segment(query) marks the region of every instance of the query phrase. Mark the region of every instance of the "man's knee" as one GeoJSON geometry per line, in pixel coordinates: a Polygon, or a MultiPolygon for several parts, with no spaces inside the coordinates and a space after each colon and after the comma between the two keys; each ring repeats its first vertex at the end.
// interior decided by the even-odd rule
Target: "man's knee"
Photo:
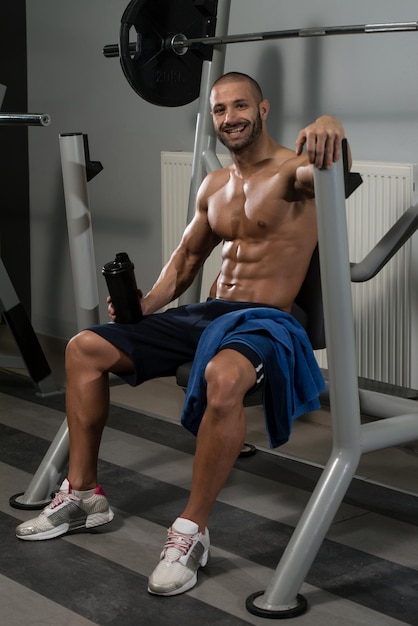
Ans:
{"type": "Polygon", "coordinates": [[[98,335],[92,332],[87,330],[83,330],[71,338],[68,343],[66,347],[66,359],[77,358],[81,356],[88,356],[89,354],[94,352],[96,346],[98,335]]]}
{"type": "Polygon", "coordinates": [[[248,390],[252,388],[256,381],[256,374],[253,365],[241,354],[233,350],[221,350],[208,364],[205,371],[205,376],[207,384],[207,401],[215,410],[218,406],[219,410],[224,411],[238,404],[242,404],[243,399],[248,390]]]}
{"type": "Polygon", "coordinates": [[[66,368],[79,367],[87,362],[91,354],[94,354],[96,341],[95,339],[96,335],[90,331],[83,330],[71,338],[66,346],[65,355],[65,360],[66,368]]]}
{"type": "Polygon", "coordinates": [[[134,365],[132,359],[125,353],[102,336],[90,330],[83,330],[73,337],[67,345],[65,360],[67,373],[70,370],[77,372],[79,368],[83,370],[92,369],[105,373],[113,372],[117,374],[118,372],[129,373],[134,372],[134,365]]]}

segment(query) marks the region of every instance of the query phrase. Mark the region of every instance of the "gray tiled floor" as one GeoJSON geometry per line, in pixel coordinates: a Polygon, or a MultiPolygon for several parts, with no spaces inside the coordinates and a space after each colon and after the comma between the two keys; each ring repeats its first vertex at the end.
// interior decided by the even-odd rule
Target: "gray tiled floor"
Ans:
{"type": "MultiPolygon", "coordinates": [[[[248,418],[247,440],[258,447],[280,455],[303,460],[315,464],[324,465],[330,456],[332,445],[329,410],[322,409],[295,421],[290,441],[275,451],[270,450],[265,431],[262,407],[250,407],[246,410],[248,418]]],[[[357,471],[357,475],[367,480],[395,487],[402,490],[418,493],[418,455],[415,441],[410,444],[376,451],[363,456],[357,471]]],[[[174,379],[162,379],[155,381],[151,381],[142,386],[134,389],[125,385],[113,387],[111,391],[112,402],[127,407],[135,407],[148,413],[157,415],[171,421],[178,422],[180,416],[184,394],[176,385],[174,379]]]]}
{"type": "MultiPolygon", "coordinates": [[[[116,520],[100,532],[74,535],[36,545],[15,541],[12,529],[19,521],[31,517],[34,513],[10,508],[8,500],[11,494],[25,490],[32,475],[19,461],[7,462],[0,457],[0,609],[3,623],[13,626],[44,624],[83,626],[90,624],[137,624],[206,623],[206,618],[221,624],[266,624],[266,620],[248,613],[244,605],[247,595],[268,586],[275,564],[267,558],[252,558],[251,544],[258,550],[266,539],[297,523],[310,495],[308,491],[279,481],[277,476],[264,476],[236,467],[219,499],[219,508],[213,518],[213,545],[209,566],[199,574],[199,584],[184,597],[157,600],[146,593],[146,577],[155,564],[165,536],[165,520],[190,485],[192,455],[177,448],[131,434],[117,425],[106,428],[100,455],[104,476],[114,498],[120,481],[124,484],[139,477],[143,487],[115,499],[116,520]],[[240,519],[246,529],[261,527],[263,532],[242,530],[243,551],[228,544],[225,520],[240,519]],[[79,586],[71,582],[72,595],[68,597],[69,578],[82,558],[83,569],[79,573],[79,586]],[[147,498],[161,492],[166,495],[161,512],[152,497],[148,507],[147,498]],[[107,581],[100,576],[113,563],[114,573],[107,581]],[[123,582],[124,588],[123,603],[117,591],[123,582]],[[93,579],[87,577],[90,570],[95,572],[93,579]]],[[[418,624],[418,616],[404,619],[403,602],[418,589],[418,526],[351,503],[342,503],[327,536],[333,557],[321,556],[318,567],[300,588],[310,604],[309,612],[286,623],[314,626],[343,625],[394,626],[398,624],[418,624]],[[329,559],[329,571],[341,560],[341,573],[323,586],[309,581],[327,580],[320,566],[329,559]],[[370,594],[376,593],[376,600],[362,597],[361,588],[367,589],[373,580],[370,594]],[[382,609],[379,599],[387,593],[395,599],[382,609]],[[388,580],[393,582],[393,590],[384,591],[388,580]]],[[[31,441],[52,440],[64,417],[63,412],[0,391],[0,427],[7,427],[12,433],[11,442],[26,436],[31,441]]],[[[386,485],[402,492],[418,494],[418,457],[413,445],[372,453],[362,459],[357,474],[369,482],[386,485]]],[[[178,423],[183,395],[171,378],[148,383],[135,390],[115,383],[111,391],[112,404],[159,418],[159,422],[178,423]]],[[[328,411],[322,410],[315,415],[297,422],[289,444],[267,454],[282,459],[303,460],[308,468],[322,467],[328,458],[332,441],[328,411]]],[[[257,407],[248,409],[248,439],[263,452],[268,451],[261,410],[257,407]]],[[[62,385],[62,350],[46,350],[57,381],[62,385]]]]}

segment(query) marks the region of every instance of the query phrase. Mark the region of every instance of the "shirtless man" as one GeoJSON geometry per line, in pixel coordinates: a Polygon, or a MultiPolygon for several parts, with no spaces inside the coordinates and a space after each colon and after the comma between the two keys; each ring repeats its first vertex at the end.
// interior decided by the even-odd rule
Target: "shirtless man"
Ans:
{"type": "MultiPolygon", "coordinates": [[[[99,447],[109,408],[109,372],[117,374],[132,385],[160,376],[173,375],[180,364],[192,360],[201,334],[211,320],[236,309],[261,305],[289,312],[306,274],[317,239],[313,181],[313,165],[327,168],[340,158],[344,130],[340,122],[331,116],[322,116],[298,134],[295,152],[276,143],[267,133],[266,124],[269,106],[256,82],[245,74],[230,73],[217,80],[212,89],[210,98],[213,121],[218,138],[231,151],[232,166],[211,173],[204,179],[198,194],[195,216],[186,229],[180,243],[149,293],[139,296],[144,318],[135,325],[116,323],[116,312],[108,298],[111,322],[81,332],[69,342],[66,353],[67,389],[67,414],[70,436],[70,464],[68,477],[52,502],[38,517],[18,525],[15,533],[20,539],[41,540],[56,537],[76,528],[94,527],[114,518],[107,499],[96,479],[99,447]],[[188,287],[211,252],[222,241],[222,266],[214,288],[216,297],[210,301],[157,313],[159,309],[178,297],[188,287]]],[[[197,580],[197,571],[208,559],[209,535],[206,526],[208,515],[242,448],[247,430],[242,398],[257,384],[256,366],[258,356],[241,350],[235,345],[216,353],[206,367],[207,405],[198,431],[191,492],[185,509],[170,528],[160,561],[149,580],[149,592],[161,595],[174,595],[192,588],[197,580]]]]}

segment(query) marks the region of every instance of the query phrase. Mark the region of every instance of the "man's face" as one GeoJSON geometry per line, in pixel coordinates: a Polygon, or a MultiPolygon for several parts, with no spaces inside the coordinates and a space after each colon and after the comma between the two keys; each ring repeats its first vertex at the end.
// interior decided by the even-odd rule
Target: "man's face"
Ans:
{"type": "Polygon", "coordinates": [[[230,82],[220,83],[212,89],[210,99],[212,116],[216,134],[220,141],[232,152],[237,153],[241,152],[254,143],[262,131],[262,117],[260,112],[261,106],[250,84],[245,81],[230,82]]]}

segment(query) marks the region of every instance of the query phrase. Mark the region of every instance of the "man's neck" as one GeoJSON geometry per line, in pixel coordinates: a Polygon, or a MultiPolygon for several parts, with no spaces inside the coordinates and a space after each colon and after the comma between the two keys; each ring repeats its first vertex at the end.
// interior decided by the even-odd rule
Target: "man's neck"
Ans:
{"type": "Polygon", "coordinates": [[[283,146],[278,145],[268,134],[264,137],[261,137],[260,140],[243,150],[239,152],[230,151],[231,157],[238,175],[243,176],[247,175],[251,172],[264,161],[270,159],[276,155],[278,150],[283,146]]]}

